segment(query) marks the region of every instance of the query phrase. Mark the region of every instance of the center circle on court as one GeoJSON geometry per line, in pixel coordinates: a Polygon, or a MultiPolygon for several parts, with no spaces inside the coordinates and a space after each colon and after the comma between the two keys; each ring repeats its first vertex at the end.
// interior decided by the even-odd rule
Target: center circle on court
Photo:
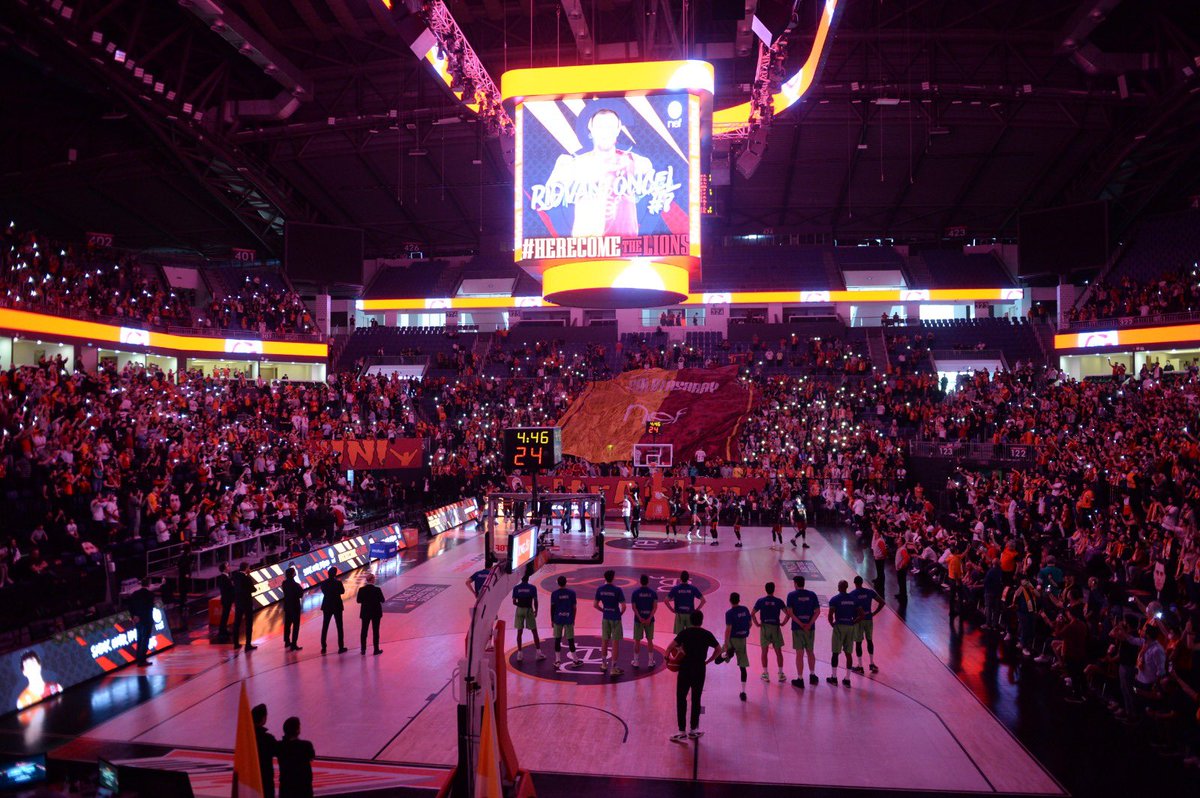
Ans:
{"type": "MultiPolygon", "coordinates": [[[[631,667],[633,644],[628,637],[622,640],[618,665],[624,672],[618,676],[612,676],[602,668],[602,638],[597,635],[579,635],[575,638],[576,651],[581,663],[579,668],[567,667],[568,659],[556,668],[552,656],[553,639],[544,639],[541,643],[547,655],[545,660],[537,661],[531,645],[525,646],[523,662],[517,662],[515,648],[507,653],[509,667],[516,673],[533,678],[584,685],[597,685],[629,682],[653,676],[665,669],[664,650],[651,647],[648,657],[644,650],[639,654],[640,668],[631,667]]],[[[567,641],[563,639],[563,655],[567,656],[567,641]]]]}
{"type": "MultiPolygon", "coordinates": [[[[614,571],[615,575],[613,584],[622,589],[628,601],[633,590],[640,586],[640,576],[645,573],[649,578],[649,586],[657,592],[660,601],[665,600],[670,589],[679,583],[680,569],[670,569],[658,567],[642,567],[626,565],[615,565],[608,568],[601,566],[590,566],[561,571],[547,576],[540,581],[539,586],[548,593],[557,589],[557,579],[559,575],[567,577],[567,587],[577,591],[581,603],[590,603],[597,588],[604,584],[604,573],[608,570],[614,571]]],[[[715,577],[689,570],[689,580],[706,598],[721,586],[715,577]]],[[[631,616],[627,614],[628,625],[632,623],[631,616]]],[[[632,626],[626,632],[632,634],[632,626]]]]}
{"type": "Polygon", "coordinates": [[[606,534],[605,547],[643,552],[647,551],[651,552],[677,550],[685,548],[690,544],[676,539],[660,538],[626,538],[608,539],[606,534]]]}

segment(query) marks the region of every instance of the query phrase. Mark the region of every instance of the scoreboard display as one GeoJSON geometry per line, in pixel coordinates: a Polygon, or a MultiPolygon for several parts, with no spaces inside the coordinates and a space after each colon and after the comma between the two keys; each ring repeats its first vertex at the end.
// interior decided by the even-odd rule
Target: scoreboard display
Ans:
{"type": "Polygon", "coordinates": [[[503,464],[507,471],[520,470],[526,472],[534,472],[548,470],[559,464],[562,458],[561,427],[520,427],[504,429],[503,464]]]}

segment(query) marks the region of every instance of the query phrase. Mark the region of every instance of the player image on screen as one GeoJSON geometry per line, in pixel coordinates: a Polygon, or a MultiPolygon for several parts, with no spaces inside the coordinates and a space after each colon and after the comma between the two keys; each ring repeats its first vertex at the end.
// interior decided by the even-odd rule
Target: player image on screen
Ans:
{"type": "Polygon", "coordinates": [[[20,710],[37,703],[51,696],[62,692],[62,687],[58,684],[44,679],[41,660],[38,654],[31,650],[21,656],[20,665],[21,671],[27,682],[26,686],[18,696],[16,704],[16,709],[20,710]]]}
{"type": "MultiPolygon", "coordinates": [[[[655,95],[612,98],[531,101],[523,104],[521,237],[545,242],[553,239],[602,240],[604,244],[562,255],[566,257],[625,257],[688,254],[690,163],[689,127],[692,123],[687,93],[664,93],[655,95]]],[[[554,249],[533,249],[526,258],[559,257],[554,249]]]]}
{"type": "Polygon", "coordinates": [[[574,198],[573,236],[592,236],[611,235],[632,236],[638,234],[636,186],[652,178],[654,167],[648,158],[617,147],[617,140],[624,126],[619,114],[611,108],[600,108],[591,115],[586,125],[593,148],[576,156],[562,155],[558,159],[546,184],[551,192],[559,191],[574,198]]]}

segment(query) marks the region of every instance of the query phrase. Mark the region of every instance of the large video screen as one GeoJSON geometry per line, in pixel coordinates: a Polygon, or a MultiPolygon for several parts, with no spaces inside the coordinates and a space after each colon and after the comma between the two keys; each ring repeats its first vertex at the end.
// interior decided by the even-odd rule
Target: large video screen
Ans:
{"type": "Polygon", "coordinates": [[[684,91],[665,91],[627,96],[527,100],[516,106],[518,198],[515,217],[517,260],[560,262],[633,258],[685,258],[699,255],[700,99],[684,91]]]}
{"type": "Polygon", "coordinates": [[[431,535],[438,535],[448,530],[478,519],[478,502],[473,498],[469,498],[426,512],[426,521],[431,535]]]}
{"type": "Polygon", "coordinates": [[[390,524],[377,530],[313,549],[309,552],[250,572],[250,577],[253,587],[253,599],[260,608],[282,600],[284,575],[289,567],[296,567],[298,583],[306,590],[313,588],[326,578],[326,571],[331,567],[336,568],[339,574],[345,574],[367,564],[373,557],[371,549],[372,544],[395,543],[398,549],[411,548],[417,544],[417,529],[410,527],[403,527],[399,524],[390,524]]]}
{"type": "MultiPolygon", "coordinates": [[[[123,612],[63,632],[50,639],[19,648],[0,657],[0,714],[24,709],[56,695],[73,686],[131,664],[135,660],[138,637],[136,626],[128,612],[123,612]]],[[[163,610],[156,606],[153,611],[153,627],[148,649],[152,655],[173,645],[173,638],[163,610]]]]}

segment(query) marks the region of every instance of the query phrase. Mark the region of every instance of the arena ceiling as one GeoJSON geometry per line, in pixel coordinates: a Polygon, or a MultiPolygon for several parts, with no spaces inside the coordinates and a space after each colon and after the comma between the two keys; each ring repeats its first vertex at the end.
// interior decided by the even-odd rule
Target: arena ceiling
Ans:
{"type": "MultiPolygon", "coordinates": [[[[364,227],[368,256],[398,255],[411,243],[433,253],[497,247],[511,237],[511,177],[500,148],[415,58],[402,35],[407,11],[389,11],[377,0],[67,0],[71,19],[64,19],[62,0],[16,0],[0,5],[0,209],[59,236],[110,231],[123,246],[175,248],[223,258],[232,245],[280,255],[283,218],[364,227]],[[228,32],[209,21],[214,8],[231,11],[250,29],[254,46],[230,44],[228,32]],[[115,45],[136,67],[118,61],[104,46],[115,45]]],[[[820,241],[882,237],[930,241],[959,226],[972,237],[1014,237],[1020,212],[1104,197],[1112,200],[1117,229],[1145,213],[1178,206],[1200,190],[1200,15],[1195,4],[1160,0],[845,0],[823,69],[806,98],[771,124],[765,152],[748,178],[733,168],[729,185],[717,187],[706,236],[793,232],[820,241]]],[[[508,68],[683,55],[681,8],[667,0],[452,0],[448,6],[493,78],[508,68]]],[[[718,107],[744,102],[754,70],[753,56],[734,57],[735,22],[713,20],[713,0],[698,0],[689,10],[691,53],[715,61],[718,107]]],[[[810,47],[816,3],[802,0],[787,69],[792,72],[810,47]]]]}

